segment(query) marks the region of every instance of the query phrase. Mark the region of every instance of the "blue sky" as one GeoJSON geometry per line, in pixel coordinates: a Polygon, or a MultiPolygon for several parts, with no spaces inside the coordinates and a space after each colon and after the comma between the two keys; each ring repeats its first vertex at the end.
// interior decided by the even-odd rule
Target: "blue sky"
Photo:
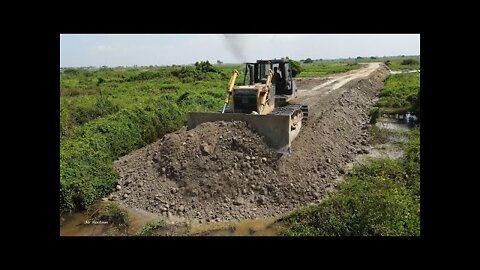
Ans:
{"type": "Polygon", "coordinates": [[[353,34],[349,35],[341,34],[336,35],[328,34],[252,34],[233,35],[213,34],[61,34],[60,39],[60,67],[101,66],[115,66],[188,64],[203,60],[214,62],[218,60],[228,63],[238,63],[260,59],[281,58],[286,56],[298,60],[307,58],[318,59],[346,58],[348,57],[367,56],[420,55],[420,34],[353,34]]]}

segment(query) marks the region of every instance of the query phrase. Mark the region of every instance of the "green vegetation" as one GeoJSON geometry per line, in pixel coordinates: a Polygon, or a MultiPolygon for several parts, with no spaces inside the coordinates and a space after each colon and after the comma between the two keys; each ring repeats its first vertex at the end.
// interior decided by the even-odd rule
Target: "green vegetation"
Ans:
{"type": "Polygon", "coordinates": [[[313,60],[309,58],[300,61],[301,63],[301,73],[298,74],[298,77],[316,77],[327,76],[331,74],[346,72],[351,70],[361,68],[361,63],[378,62],[384,62],[391,69],[395,71],[404,70],[420,70],[420,56],[410,56],[406,59],[404,56],[394,57],[377,57],[373,56],[369,57],[359,57],[355,58],[323,60],[324,59],[313,60]]]}
{"type": "Polygon", "coordinates": [[[305,62],[301,65],[302,71],[297,77],[317,77],[326,76],[332,74],[346,72],[351,70],[360,68],[361,66],[358,64],[353,62],[351,63],[343,63],[327,61],[318,61],[310,63],[305,62]]]}
{"type": "Polygon", "coordinates": [[[375,125],[372,125],[369,129],[369,136],[368,141],[370,145],[383,144],[388,142],[391,135],[392,136],[394,132],[391,130],[383,128],[381,128],[375,125]]]}
{"type": "Polygon", "coordinates": [[[303,70],[303,66],[300,62],[290,59],[291,66],[292,72],[292,77],[297,77],[303,70]]]}
{"type": "Polygon", "coordinates": [[[112,224],[118,226],[128,226],[128,215],[127,211],[122,208],[121,207],[118,202],[108,202],[108,203],[101,207],[98,211],[96,215],[97,220],[106,221],[110,224],[112,224]]]}
{"type": "Polygon", "coordinates": [[[152,236],[159,235],[159,231],[160,231],[166,228],[166,223],[162,220],[158,220],[160,221],[155,221],[149,222],[143,226],[143,227],[139,233],[136,235],[141,236],[152,236]]]}
{"type": "Polygon", "coordinates": [[[380,116],[380,108],[376,107],[372,107],[374,108],[371,108],[370,113],[370,119],[369,123],[373,125],[377,122],[377,120],[380,116]]]}
{"type": "Polygon", "coordinates": [[[215,67],[206,62],[201,62],[192,67],[132,68],[103,68],[94,70],[80,69],[67,69],[61,72],[60,83],[60,200],[60,210],[78,210],[85,209],[98,199],[111,193],[117,181],[118,175],[113,166],[113,161],[121,156],[152,142],[169,132],[175,131],[186,124],[186,112],[191,111],[215,111],[221,108],[226,86],[232,70],[241,66],[227,66],[215,67]]]}
{"type": "Polygon", "coordinates": [[[417,60],[413,59],[407,59],[403,60],[400,64],[401,65],[417,65],[420,63],[417,60]]]}
{"type": "Polygon", "coordinates": [[[405,74],[392,74],[386,79],[385,84],[379,95],[379,99],[376,106],[383,107],[382,112],[403,112],[414,111],[419,112],[420,77],[420,73],[407,73],[405,74]]]}
{"type": "Polygon", "coordinates": [[[379,62],[383,62],[388,66],[389,66],[391,70],[395,71],[408,70],[419,70],[420,68],[420,56],[400,56],[396,57],[381,57],[371,58],[373,57],[367,58],[358,58],[357,61],[358,63],[379,62]]]}
{"type": "MultiPolygon", "coordinates": [[[[408,137],[408,142],[401,145],[406,154],[398,160],[372,158],[370,163],[363,165],[358,165],[347,175],[346,180],[338,186],[338,191],[318,205],[310,206],[296,211],[285,219],[286,228],[282,231],[282,235],[296,236],[420,236],[420,127],[410,131],[408,137]]],[[[402,111],[413,111],[419,118],[420,104],[420,73],[414,73],[389,75],[376,106],[370,111],[370,123],[375,124],[381,113],[394,109],[402,111]]],[[[395,132],[373,126],[369,130],[370,134],[369,143],[374,144],[386,143],[395,132]]],[[[388,63],[393,67],[400,64],[399,59],[390,59],[388,63]]],[[[406,61],[404,64],[415,65],[415,61],[406,61]]]]}
{"type": "Polygon", "coordinates": [[[410,132],[408,142],[405,146],[406,156],[398,160],[380,159],[373,159],[370,164],[356,166],[347,176],[346,181],[340,184],[336,193],[319,204],[300,209],[285,219],[287,227],[282,231],[282,235],[296,236],[420,236],[420,145],[419,136],[421,130],[417,129],[410,132]]]}

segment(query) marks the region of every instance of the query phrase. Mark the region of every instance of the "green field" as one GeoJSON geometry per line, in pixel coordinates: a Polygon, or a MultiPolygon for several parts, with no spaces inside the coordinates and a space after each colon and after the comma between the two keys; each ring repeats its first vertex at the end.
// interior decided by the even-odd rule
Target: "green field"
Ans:
{"type": "Polygon", "coordinates": [[[321,62],[316,62],[308,64],[301,64],[301,73],[296,77],[318,77],[327,76],[331,74],[346,72],[351,70],[360,68],[362,66],[354,62],[350,63],[329,62],[319,61],[321,62]]]}

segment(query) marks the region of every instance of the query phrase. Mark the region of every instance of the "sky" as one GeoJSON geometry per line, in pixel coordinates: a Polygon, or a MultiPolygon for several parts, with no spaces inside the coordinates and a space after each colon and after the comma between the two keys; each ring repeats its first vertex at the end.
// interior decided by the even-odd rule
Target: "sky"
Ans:
{"type": "Polygon", "coordinates": [[[122,66],[176,65],[191,64],[197,61],[209,61],[214,64],[218,60],[227,63],[234,63],[253,62],[259,59],[270,59],[286,57],[297,60],[309,58],[316,59],[355,58],[359,56],[365,57],[376,56],[420,55],[420,34],[232,34],[228,35],[220,34],[60,34],[60,67],[66,67],[107,66],[111,67],[122,66]]]}

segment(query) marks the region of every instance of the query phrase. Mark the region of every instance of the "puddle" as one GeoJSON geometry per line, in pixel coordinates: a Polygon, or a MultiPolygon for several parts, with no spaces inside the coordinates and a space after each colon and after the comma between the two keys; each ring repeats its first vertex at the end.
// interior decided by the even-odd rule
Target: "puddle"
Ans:
{"type": "Polygon", "coordinates": [[[388,117],[381,117],[376,124],[376,127],[388,129],[394,131],[390,136],[388,142],[383,144],[371,145],[366,147],[369,153],[367,154],[358,155],[354,161],[349,167],[353,167],[353,165],[357,163],[362,164],[368,163],[371,158],[378,158],[397,159],[404,156],[404,152],[399,145],[408,141],[408,131],[417,126],[416,117],[409,114],[405,115],[397,115],[399,114],[388,117]]]}
{"type": "MultiPolygon", "coordinates": [[[[61,219],[60,230],[60,236],[112,236],[111,231],[114,226],[104,221],[91,219],[96,210],[106,203],[101,201],[94,204],[89,210],[73,213],[62,214],[60,218],[61,219]]],[[[123,206],[123,207],[128,213],[128,230],[123,234],[132,235],[136,234],[148,222],[161,219],[160,217],[152,213],[137,209],[128,208],[123,206]]]]}
{"type": "Polygon", "coordinates": [[[68,214],[61,215],[60,234],[62,236],[134,236],[142,229],[145,224],[152,221],[163,220],[169,225],[166,231],[170,232],[169,235],[217,236],[278,236],[282,226],[278,221],[279,217],[271,218],[249,220],[225,222],[203,224],[195,225],[187,231],[185,224],[185,219],[182,220],[173,218],[169,220],[155,214],[142,210],[129,208],[122,205],[123,209],[127,210],[128,214],[128,229],[118,234],[112,234],[113,225],[107,223],[99,220],[92,219],[93,213],[106,203],[101,201],[94,204],[89,210],[68,214]]]}
{"type": "Polygon", "coordinates": [[[268,218],[264,219],[245,220],[237,222],[212,224],[213,225],[208,224],[194,228],[192,228],[190,234],[198,236],[279,236],[280,231],[282,228],[282,224],[278,222],[278,218],[268,218]]]}

